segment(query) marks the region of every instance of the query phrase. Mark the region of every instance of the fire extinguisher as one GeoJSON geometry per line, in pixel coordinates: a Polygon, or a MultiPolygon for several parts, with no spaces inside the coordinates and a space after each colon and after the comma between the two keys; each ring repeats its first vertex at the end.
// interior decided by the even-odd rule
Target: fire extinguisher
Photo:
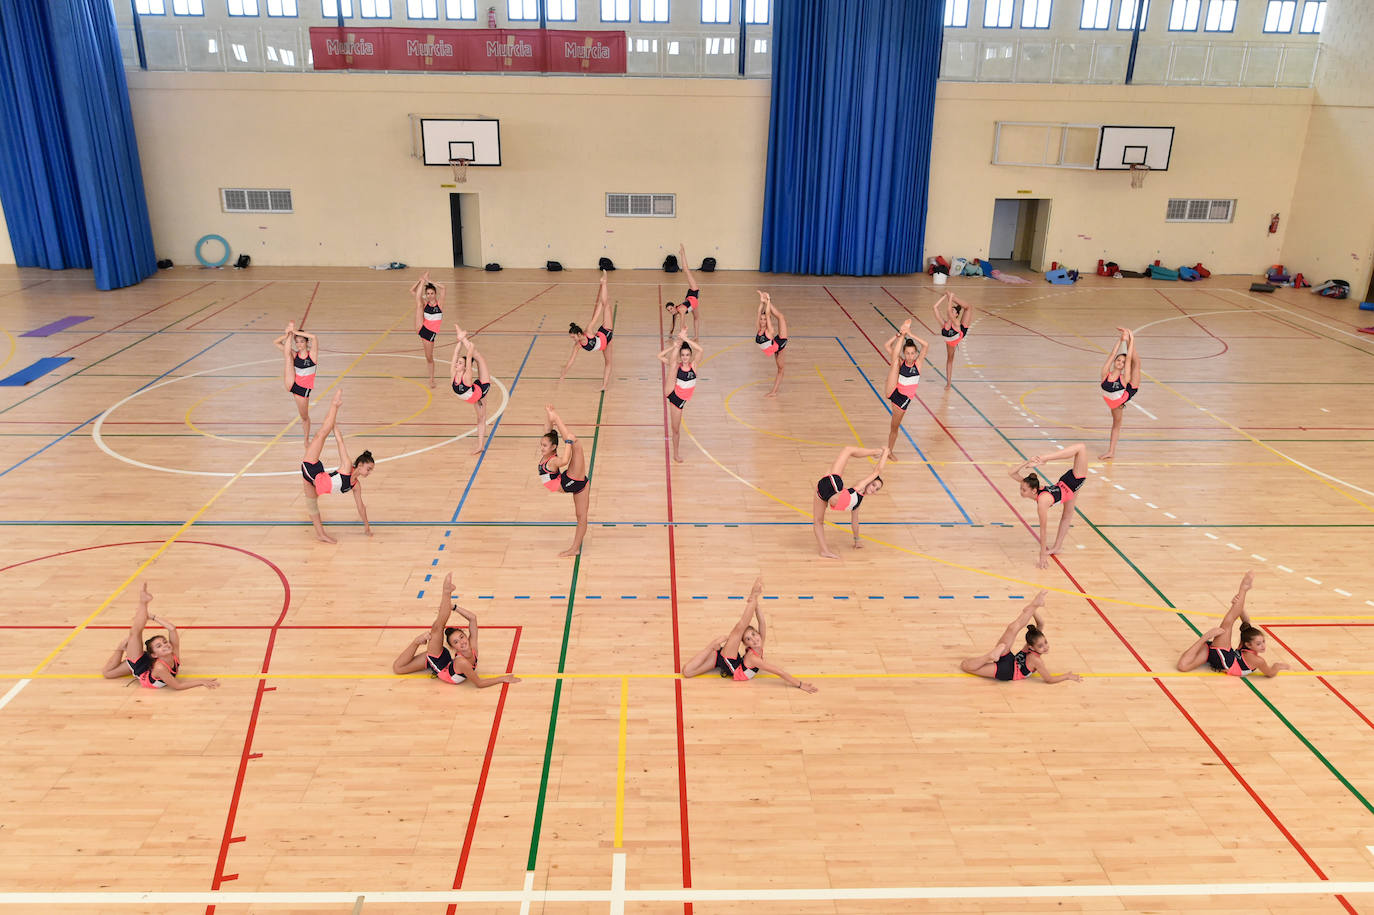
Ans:
{"type": "Polygon", "coordinates": [[[1270,234],[1276,234],[1278,230],[1280,218],[1280,214],[1274,213],[1271,217],[1268,232],[1270,234]]]}
{"type": "Polygon", "coordinates": [[[496,29],[498,26],[495,7],[489,7],[488,12],[488,29],[496,29]]]}

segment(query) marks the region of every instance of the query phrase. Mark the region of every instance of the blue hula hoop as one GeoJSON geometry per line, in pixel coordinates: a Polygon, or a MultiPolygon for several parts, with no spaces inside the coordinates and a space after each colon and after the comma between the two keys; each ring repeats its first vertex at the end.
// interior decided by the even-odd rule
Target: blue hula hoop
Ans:
{"type": "Polygon", "coordinates": [[[195,247],[195,254],[199,262],[205,267],[220,267],[227,263],[231,255],[229,243],[222,236],[215,234],[208,234],[199,239],[195,247]],[[223,247],[223,256],[216,262],[209,261],[201,253],[202,247],[206,242],[214,240],[220,243],[223,247]]]}

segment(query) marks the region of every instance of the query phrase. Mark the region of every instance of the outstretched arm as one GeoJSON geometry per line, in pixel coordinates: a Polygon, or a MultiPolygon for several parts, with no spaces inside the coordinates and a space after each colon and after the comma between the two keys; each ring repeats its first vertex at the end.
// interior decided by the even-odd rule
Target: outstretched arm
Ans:
{"type": "Polygon", "coordinates": [[[943,307],[949,300],[952,294],[947,293],[934,303],[933,308],[935,319],[938,324],[942,325],[946,322],[945,311],[943,307]]]}
{"type": "Polygon", "coordinates": [[[178,691],[200,687],[213,689],[219,686],[218,680],[211,678],[177,678],[165,663],[157,661],[152,672],[154,677],[162,682],[168,687],[178,691]]]}
{"type": "Polygon", "coordinates": [[[922,338],[913,336],[912,338],[919,348],[915,364],[919,370],[923,365],[929,349],[929,343],[922,338]]]}
{"type": "Polygon", "coordinates": [[[479,629],[476,615],[472,612],[461,606],[455,605],[454,608],[459,614],[465,618],[468,624],[468,630],[469,646],[475,657],[478,652],[478,635],[479,629]]]}
{"type": "Polygon", "coordinates": [[[669,343],[658,355],[658,360],[666,365],[670,364],[670,354],[679,349],[681,344],[681,334],[670,339],[669,343]]]}
{"type": "Polygon", "coordinates": [[[363,524],[364,533],[368,536],[373,536],[364,501],[362,497],[362,491],[360,486],[355,484],[351,490],[359,517],[363,524]]]}
{"type": "Polygon", "coordinates": [[[877,457],[884,454],[885,449],[868,449],[851,446],[846,446],[832,464],[830,472],[835,475],[842,475],[847,462],[854,457],[877,457]]]}
{"type": "Polygon", "coordinates": [[[1018,481],[1022,481],[1032,468],[1044,462],[1039,457],[1032,456],[1009,471],[1008,474],[1011,478],[1018,481]]]}
{"type": "MultiPolygon", "coordinates": [[[[974,311],[974,307],[950,292],[948,293],[951,303],[959,306],[962,310],[959,316],[959,324],[967,326],[970,322],[974,311]]],[[[954,318],[951,307],[951,320],[954,318]]]]}
{"type": "Polygon", "coordinates": [[[1029,655],[1027,659],[1027,667],[1034,673],[1039,673],[1041,679],[1047,684],[1051,684],[1069,680],[1081,682],[1081,676],[1071,671],[1061,674],[1051,674],[1042,658],[1036,655],[1029,655]]]}
{"type": "Polygon", "coordinates": [[[816,693],[818,688],[807,682],[801,681],[789,674],[782,668],[767,661],[760,657],[755,656],[758,662],[758,667],[766,673],[772,674],[785,682],[788,686],[798,688],[809,693],[816,693]]]}
{"type": "Polygon", "coordinates": [[[680,338],[682,342],[689,346],[692,352],[692,364],[694,366],[700,363],[702,354],[704,353],[704,348],[694,340],[686,336],[686,328],[684,327],[680,333],[680,338]]]}
{"type": "Polygon", "coordinates": [[[453,667],[455,672],[464,676],[478,688],[482,689],[506,683],[517,683],[521,681],[512,674],[503,674],[497,677],[487,678],[481,677],[465,658],[458,656],[453,659],[453,667]]]}
{"type": "Polygon", "coordinates": [[[166,631],[166,637],[171,645],[175,655],[179,655],[180,651],[180,646],[179,633],[175,625],[171,621],[150,612],[147,617],[149,621],[154,622],[162,626],[166,631]]]}
{"type": "Polygon", "coordinates": [[[880,476],[891,453],[886,449],[874,449],[879,454],[879,461],[874,471],[857,484],[855,484],[855,489],[862,489],[870,484],[880,476]]]}
{"type": "Polygon", "coordinates": [[[1118,328],[1121,334],[1117,344],[1107,356],[1103,364],[1101,371],[1101,377],[1104,381],[1110,372],[1113,363],[1121,346],[1127,343],[1127,332],[1125,328],[1118,328]]]}

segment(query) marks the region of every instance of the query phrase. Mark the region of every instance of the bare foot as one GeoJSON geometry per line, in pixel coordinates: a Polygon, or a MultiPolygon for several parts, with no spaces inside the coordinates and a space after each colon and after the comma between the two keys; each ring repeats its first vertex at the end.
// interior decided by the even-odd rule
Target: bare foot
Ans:
{"type": "Polygon", "coordinates": [[[1099,455],[1099,460],[1105,461],[1114,459],[1114,453],[1110,451],[1099,455]]]}
{"type": "Polygon", "coordinates": [[[483,450],[483,445],[479,444],[470,454],[476,455],[480,454],[483,450]]]}
{"type": "Polygon", "coordinates": [[[685,463],[684,459],[678,454],[674,454],[674,461],[678,463],[685,463]]]}
{"type": "Polygon", "coordinates": [[[822,552],[819,554],[821,558],[828,559],[837,559],[840,557],[838,555],[832,552],[822,552]]]}
{"type": "Polygon", "coordinates": [[[558,554],[560,558],[569,558],[577,556],[580,551],[580,548],[570,548],[570,549],[563,551],[558,554]]]}
{"type": "Polygon", "coordinates": [[[769,392],[764,395],[765,398],[776,398],[777,395],[776,392],[769,392]]]}
{"type": "Polygon", "coordinates": [[[317,539],[322,542],[333,544],[337,544],[337,540],[326,533],[321,533],[317,535],[317,539]]]}
{"type": "Polygon", "coordinates": [[[950,390],[952,385],[951,381],[947,380],[945,386],[945,390],[950,390]]]}

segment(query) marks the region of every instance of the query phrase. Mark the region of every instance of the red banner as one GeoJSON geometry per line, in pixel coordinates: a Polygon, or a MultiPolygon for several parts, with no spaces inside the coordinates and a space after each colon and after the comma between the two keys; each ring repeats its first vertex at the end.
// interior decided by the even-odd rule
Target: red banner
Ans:
{"type": "Polygon", "coordinates": [[[368,28],[362,29],[310,28],[314,70],[392,70],[454,72],[626,73],[626,38],[624,32],[554,30],[426,29],[368,28]]]}

